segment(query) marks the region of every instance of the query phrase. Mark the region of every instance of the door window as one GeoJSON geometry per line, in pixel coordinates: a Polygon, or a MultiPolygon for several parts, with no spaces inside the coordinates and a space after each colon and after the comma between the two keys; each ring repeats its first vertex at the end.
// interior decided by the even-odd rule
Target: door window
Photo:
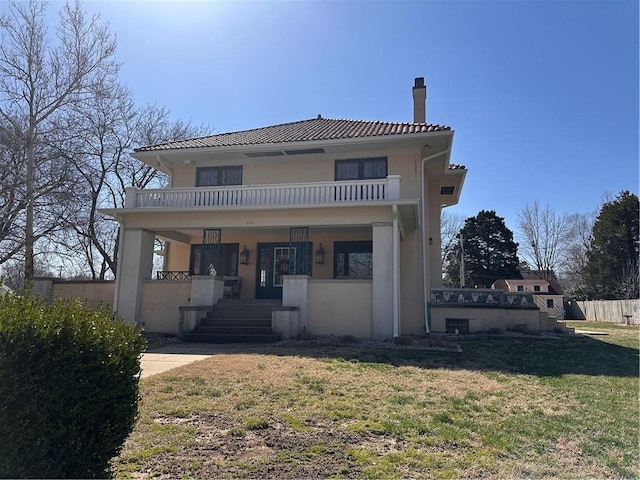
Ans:
{"type": "Polygon", "coordinates": [[[296,247],[275,247],[274,252],[273,286],[283,286],[283,279],[284,275],[288,275],[292,266],[296,261],[296,247]]]}

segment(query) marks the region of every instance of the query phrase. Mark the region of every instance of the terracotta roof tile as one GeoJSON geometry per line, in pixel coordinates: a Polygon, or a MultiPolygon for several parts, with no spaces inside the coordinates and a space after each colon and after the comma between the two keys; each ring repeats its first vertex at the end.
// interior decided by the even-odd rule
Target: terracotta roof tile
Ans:
{"type": "Polygon", "coordinates": [[[452,127],[440,125],[421,123],[369,121],[325,118],[318,116],[318,118],[254,129],[208,136],[141,147],[134,150],[138,152],[157,151],[194,148],[226,147],[248,145],[263,145],[283,143],[371,137],[446,131],[450,131],[452,127]]]}

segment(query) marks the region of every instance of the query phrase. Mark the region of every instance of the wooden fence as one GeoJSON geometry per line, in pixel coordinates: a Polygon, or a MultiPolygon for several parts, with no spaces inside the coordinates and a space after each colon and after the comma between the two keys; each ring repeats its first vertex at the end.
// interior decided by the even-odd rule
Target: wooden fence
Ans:
{"type": "Polygon", "coordinates": [[[571,319],[594,321],[614,323],[619,323],[640,324],[639,310],[640,300],[636,299],[634,300],[608,300],[586,301],[577,301],[569,302],[566,318],[571,319]]]}

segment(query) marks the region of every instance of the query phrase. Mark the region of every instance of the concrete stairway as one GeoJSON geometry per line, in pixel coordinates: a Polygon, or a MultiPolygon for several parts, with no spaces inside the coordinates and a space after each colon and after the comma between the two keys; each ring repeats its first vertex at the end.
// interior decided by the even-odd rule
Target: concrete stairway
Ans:
{"type": "Polygon", "coordinates": [[[545,331],[563,333],[575,333],[575,329],[573,327],[569,327],[563,322],[557,320],[553,318],[549,318],[548,314],[545,312],[540,312],[541,328],[540,326],[541,331],[545,331]]]}
{"type": "Polygon", "coordinates": [[[282,303],[278,301],[255,301],[228,299],[219,301],[201,322],[193,332],[182,334],[182,339],[187,342],[216,343],[269,343],[279,341],[280,337],[271,330],[272,309],[282,303]]]}

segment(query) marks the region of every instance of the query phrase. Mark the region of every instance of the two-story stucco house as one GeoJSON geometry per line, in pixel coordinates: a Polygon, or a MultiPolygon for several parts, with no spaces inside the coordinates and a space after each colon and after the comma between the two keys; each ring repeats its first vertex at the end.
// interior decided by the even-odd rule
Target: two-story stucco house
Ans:
{"type": "Polygon", "coordinates": [[[428,304],[430,288],[441,286],[440,208],[458,203],[467,170],[450,162],[454,131],[448,126],[426,123],[426,89],[422,78],[417,78],[413,87],[414,115],[412,122],[359,121],[321,117],[284,124],[137,148],[133,157],[169,175],[169,188],[152,190],[127,189],[125,208],[105,211],[119,220],[121,231],[114,308],[128,320],[145,324],[148,331],[177,332],[181,329],[179,308],[192,305],[205,309],[218,301],[224,279],[233,279],[239,301],[243,304],[272,299],[276,308],[296,307],[298,317],[290,333],[327,334],[382,338],[429,332],[428,304]],[[155,238],[164,240],[164,270],[158,279],[151,279],[155,238]]]}

